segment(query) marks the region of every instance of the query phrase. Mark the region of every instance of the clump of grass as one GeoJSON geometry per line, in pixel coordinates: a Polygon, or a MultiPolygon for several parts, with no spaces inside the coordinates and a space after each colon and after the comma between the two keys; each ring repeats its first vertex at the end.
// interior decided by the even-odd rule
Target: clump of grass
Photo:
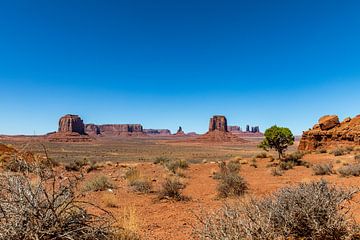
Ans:
{"type": "Polygon", "coordinates": [[[65,164],[64,167],[66,171],[80,171],[82,167],[86,166],[88,163],[87,159],[85,158],[81,160],[78,159],[76,160],[65,164]]]}
{"type": "Polygon", "coordinates": [[[133,190],[137,192],[146,193],[147,193],[151,192],[152,188],[152,182],[148,179],[145,178],[141,176],[140,171],[136,168],[129,168],[125,174],[125,178],[126,178],[128,182],[128,186],[133,190]]]}
{"type": "Polygon", "coordinates": [[[189,166],[186,160],[172,160],[168,162],[163,165],[169,170],[174,173],[179,169],[187,169],[189,166]]]}
{"type": "Polygon", "coordinates": [[[174,177],[168,177],[170,178],[166,178],[162,185],[162,187],[159,193],[159,198],[162,199],[173,199],[177,201],[179,201],[188,200],[189,198],[183,195],[181,192],[185,187],[185,184],[181,182],[178,178],[174,177]]]}
{"type": "Polygon", "coordinates": [[[346,154],[350,152],[345,148],[338,148],[336,149],[335,149],[332,151],[330,152],[335,156],[341,156],[346,154]]]}
{"type": "Polygon", "coordinates": [[[333,173],[333,165],[330,163],[327,163],[323,164],[319,164],[313,165],[313,167],[312,168],[315,175],[329,175],[333,173]]]}
{"type": "Polygon", "coordinates": [[[213,177],[215,179],[221,179],[222,177],[223,176],[227,174],[233,173],[237,174],[239,172],[241,165],[240,161],[236,160],[232,160],[227,163],[224,161],[219,162],[218,164],[219,170],[218,172],[214,172],[213,177]]]}
{"type": "Polygon", "coordinates": [[[356,190],[339,188],[333,186],[322,180],[318,182],[302,183],[295,187],[286,187],[271,195],[263,199],[250,199],[249,201],[232,204],[225,204],[222,209],[217,212],[200,217],[200,227],[194,231],[199,239],[210,240],[227,239],[231,240],[240,239],[310,239],[318,240],[323,239],[358,239],[359,235],[359,225],[351,218],[348,208],[343,204],[351,199],[357,191],[356,190]]]}
{"type": "Polygon", "coordinates": [[[90,161],[89,164],[89,166],[86,171],[88,172],[86,173],[89,173],[93,171],[98,170],[100,168],[100,164],[99,164],[95,161],[90,161]]]}
{"type": "Polygon", "coordinates": [[[320,154],[328,153],[327,152],[327,150],[323,148],[319,149],[316,151],[316,152],[320,154]]]}
{"type": "Polygon", "coordinates": [[[111,182],[109,178],[103,175],[99,175],[101,176],[97,176],[87,181],[84,185],[83,191],[102,191],[115,188],[115,185],[111,182]]]}
{"type": "Polygon", "coordinates": [[[251,164],[249,166],[256,168],[258,167],[257,164],[256,159],[252,159],[251,164]]]}
{"type": "Polygon", "coordinates": [[[162,157],[156,157],[154,161],[154,164],[164,164],[170,161],[171,161],[171,159],[166,157],[160,156],[162,157]]]}
{"type": "Polygon", "coordinates": [[[284,172],[283,171],[281,168],[277,167],[271,169],[271,174],[274,176],[282,176],[284,172]]]}
{"type": "Polygon", "coordinates": [[[338,173],[343,177],[354,176],[360,176],[360,164],[356,163],[358,164],[352,164],[346,165],[338,169],[338,173]]]}
{"type": "Polygon", "coordinates": [[[266,152],[263,152],[258,154],[254,157],[257,158],[267,158],[268,157],[266,152]]]}

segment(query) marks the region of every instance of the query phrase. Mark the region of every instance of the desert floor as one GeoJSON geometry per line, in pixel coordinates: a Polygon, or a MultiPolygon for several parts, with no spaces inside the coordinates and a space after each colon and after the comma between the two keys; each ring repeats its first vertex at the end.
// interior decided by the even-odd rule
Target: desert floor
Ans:
{"type": "MultiPolygon", "coordinates": [[[[180,138],[125,138],[123,139],[102,139],[89,143],[55,143],[32,141],[20,141],[0,140],[0,142],[13,145],[16,149],[24,149],[40,153],[43,152],[41,144],[45,146],[50,157],[64,163],[84,158],[100,163],[101,167],[94,171],[85,174],[84,183],[98,175],[106,175],[113,181],[116,187],[110,191],[94,192],[87,193],[84,198],[100,206],[113,213],[119,223],[123,224],[139,233],[143,239],[192,239],[193,227],[198,224],[197,216],[210,211],[216,211],[225,201],[233,201],[237,199],[222,199],[217,196],[217,189],[218,181],[212,178],[214,172],[218,171],[217,161],[237,159],[241,161],[240,175],[249,183],[249,191],[239,200],[245,200],[250,197],[261,197],[282,187],[323,178],[340,186],[351,186],[360,187],[360,177],[342,177],[338,174],[322,176],[315,176],[311,167],[298,166],[285,172],[282,176],[275,176],[271,175],[271,158],[256,158],[255,156],[264,151],[256,147],[260,139],[251,139],[245,144],[199,144],[180,138]],[[166,157],[172,159],[181,159],[189,161],[189,168],[184,171],[185,176],[181,179],[186,185],[183,194],[190,197],[189,201],[175,201],[168,199],[158,200],[158,192],[164,179],[172,173],[159,164],[152,163],[158,157],[166,157]],[[133,192],[124,176],[129,167],[135,167],[140,171],[142,176],[151,180],[153,184],[153,192],[146,194],[133,192]]],[[[360,154],[359,150],[342,156],[335,156],[329,153],[308,153],[302,159],[310,164],[327,163],[332,163],[335,170],[345,164],[354,162],[354,156],[360,154]]],[[[357,221],[360,221],[360,194],[355,197],[352,207],[352,212],[357,221]]],[[[290,153],[296,151],[297,143],[289,149],[290,153]]],[[[65,172],[60,165],[58,172],[65,172]]],[[[267,153],[276,157],[275,152],[267,153]]]]}

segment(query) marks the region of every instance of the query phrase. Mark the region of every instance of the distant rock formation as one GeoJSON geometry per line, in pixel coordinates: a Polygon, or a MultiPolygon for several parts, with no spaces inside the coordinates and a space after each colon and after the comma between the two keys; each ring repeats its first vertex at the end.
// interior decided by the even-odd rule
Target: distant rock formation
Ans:
{"type": "Polygon", "coordinates": [[[179,127],[176,134],[174,135],[179,136],[184,136],[185,135],[184,131],[183,131],[181,126],[179,126],[179,127]]]}
{"type": "Polygon", "coordinates": [[[91,141],[91,139],[85,132],[85,126],[82,119],[77,115],[68,114],[60,118],[59,123],[58,132],[52,133],[47,134],[46,139],[50,141],[59,142],[84,142],[91,141]]]}
{"type": "Polygon", "coordinates": [[[313,128],[307,131],[304,131],[298,147],[299,150],[314,150],[320,148],[329,148],[338,147],[342,145],[360,145],[360,114],[353,118],[347,118],[343,120],[340,124],[338,116],[334,115],[327,115],[320,118],[317,125],[316,123],[313,128]]]}
{"type": "Polygon", "coordinates": [[[98,125],[92,124],[85,124],[85,132],[90,135],[97,135],[101,134],[98,125]]]}
{"type": "Polygon", "coordinates": [[[227,125],[227,118],[226,120],[225,116],[216,115],[211,118],[210,117],[209,128],[209,132],[216,130],[223,132],[228,132],[227,125]]]}
{"type": "Polygon", "coordinates": [[[145,136],[145,133],[143,132],[143,128],[141,124],[107,124],[101,125],[89,124],[85,124],[86,132],[87,133],[91,135],[114,136],[145,136]]]}
{"type": "Polygon", "coordinates": [[[169,136],[171,135],[171,131],[167,129],[143,129],[143,131],[146,135],[153,136],[169,136]]]}
{"type": "Polygon", "coordinates": [[[262,137],[263,135],[264,134],[260,132],[260,130],[259,126],[254,126],[250,127],[250,125],[246,125],[246,130],[248,131],[242,131],[241,127],[237,126],[228,126],[228,131],[240,137],[262,137]]]}
{"type": "Polygon", "coordinates": [[[241,130],[242,129],[238,126],[228,126],[227,128],[229,132],[240,132],[241,130]]]}
{"type": "Polygon", "coordinates": [[[235,135],[230,132],[228,132],[227,120],[224,116],[216,115],[211,118],[210,117],[209,127],[209,131],[205,134],[195,139],[195,141],[200,142],[218,143],[227,142],[240,142],[244,143],[247,142],[247,141],[235,135]]]}
{"type": "Polygon", "coordinates": [[[63,133],[73,132],[78,133],[81,135],[84,135],[85,133],[85,127],[82,119],[77,115],[74,115],[68,114],[60,118],[59,123],[58,132],[63,133]]]}

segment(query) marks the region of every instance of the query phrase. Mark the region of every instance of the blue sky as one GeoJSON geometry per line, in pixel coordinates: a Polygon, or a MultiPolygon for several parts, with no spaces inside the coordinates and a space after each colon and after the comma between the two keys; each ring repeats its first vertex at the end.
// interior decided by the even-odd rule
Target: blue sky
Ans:
{"type": "Polygon", "coordinates": [[[40,134],[56,130],[59,117],[68,113],[79,114],[87,123],[141,123],[146,128],[167,128],[175,131],[180,124],[186,132],[192,131],[203,132],[207,130],[209,118],[215,114],[226,114],[230,125],[259,125],[262,130],[274,124],[289,127],[296,135],[310,127],[324,114],[337,114],[342,118],[359,114],[360,98],[360,28],[359,1],[284,1],[254,0],[242,1],[182,0],[144,1],[128,0],[124,1],[76,0],[51,1],[27,0],[0,0],[0,134],[40,134]]]}

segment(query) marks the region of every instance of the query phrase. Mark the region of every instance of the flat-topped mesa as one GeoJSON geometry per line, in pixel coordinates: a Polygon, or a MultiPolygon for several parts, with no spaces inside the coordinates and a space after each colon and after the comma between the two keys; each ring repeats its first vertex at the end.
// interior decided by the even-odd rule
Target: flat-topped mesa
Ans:
{"type": "Polygon", "coordinates": [[[179,127],[176,134],[174,135],[181,136],[185,135],[184,131],[183,131],[181,126],[179,126],[179,127]]]}
{"type": "Polygon", "coordinates": [[[143,131],[143,128],[141,124],[106,124],[102,125],[98,125],[99,131],[101,135],[110,136],[138,136],[145,135],[143,131]]]}
{"type": "Polygon", "coordinates": [[[146,135],[153,136],[169,136],[171,135],[171,131],[167,129],[143,129],[143,131],[146,135]]]}
{"type": "Polygon", "coordinates": [[[340,124],[338,116],[334,115],[327,115],[320,118],[317,124],[314,125],[313,128],[307,131],[304,131],[298,147],[299,150],[314,150],[320,148],[333,148],[338,147],[344,145],[360,145],[360,114],[353,118],[345,118],[340,124]]]}
{"type": "Polygon", "coordinates": [[[63,133],[69,133],[71,132],[78,133],[81,135],[85,135],[85,127],[82,119],[77,115],[74,115],[68,114],[60,118],[59,123],[58,132],[63,133]]]}
{"type": "Polygon", "coordinates": [[[211,118],[210,117],[209,128],[209,132],[217,130],[223,132],[228,132],[227,121],[226,116],[216,115],[211,118]]]}
{"type": "Polygon", "coordinates": [[[241,128],[238,126],[228,126],[227,129],[229,132],[241,132],[241,128]]]}
{"type": "Polygon", "coordinates": [[[84,142],[91,141],[91,139],[85,132],[85,126],[82,119],[77,115],[68,114],[62,117],[61,117],[59,121],[58,132],[52,133],[47,134],[46,137],[48,141],[61,142],[84,142]]]}

